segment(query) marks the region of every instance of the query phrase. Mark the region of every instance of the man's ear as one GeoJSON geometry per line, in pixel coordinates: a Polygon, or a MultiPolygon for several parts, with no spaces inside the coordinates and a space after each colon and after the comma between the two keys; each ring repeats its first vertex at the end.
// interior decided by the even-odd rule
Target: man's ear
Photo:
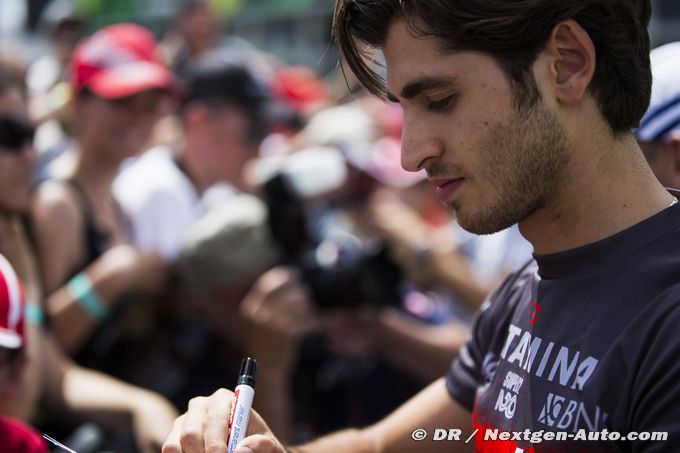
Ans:
{"type": "Polygon", "coordinates": [[[546,44],[544,51],[547,55],[550,66],[549,75],[553,90],[557,99],[564,103],[577,103],[581,101],[587,91],[589,85],[592,80],[596,65],[596,52],[592,40],[586,31],[575,21],[570,19],[559,23],[554,27],[546,44]]]}
{"type": "Polygon", "coordinates": [[[671,162],[672,166],[671,179],[670,183],[672,188],[680,189],[680,129],[679,131],[675,131],[670,134],[670,137],[667,142],[672,156],[672,160],[671,162]]]}

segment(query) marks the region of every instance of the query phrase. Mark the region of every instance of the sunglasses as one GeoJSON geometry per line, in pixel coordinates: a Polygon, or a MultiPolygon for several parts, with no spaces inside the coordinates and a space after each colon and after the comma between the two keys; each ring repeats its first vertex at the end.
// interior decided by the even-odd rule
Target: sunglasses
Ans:
{"type": "Polygon", "coordinates": [[[18,154],[24,151],[24,145],[33,141],[35,131],[32,125],[25,121],[12,116],[0,116],[0,149],[18,154]]]}

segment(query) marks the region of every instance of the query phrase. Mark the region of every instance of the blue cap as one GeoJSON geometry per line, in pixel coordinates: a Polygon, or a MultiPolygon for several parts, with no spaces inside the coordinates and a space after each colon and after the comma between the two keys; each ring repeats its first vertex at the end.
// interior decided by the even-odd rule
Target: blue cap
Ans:
{"type": "Polygon", "coordinates": [[[641,120],[640,126],[635,132],[637,139],[643,141],[652,141],[665,140],[672,131],[680,130],[680,42],[673,42],[654,49],[650,54],[653,80],[651,102],[648,110],[641,120]]]}

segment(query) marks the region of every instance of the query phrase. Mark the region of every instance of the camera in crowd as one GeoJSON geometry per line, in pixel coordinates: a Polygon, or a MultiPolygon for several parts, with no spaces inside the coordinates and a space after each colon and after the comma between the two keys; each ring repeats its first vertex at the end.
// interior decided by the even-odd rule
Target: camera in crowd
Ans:
{"type": "Polygon", "coordinates": [[[319,228],[311,227],[321,215],[308,207],[307,200],[309,196],[310,179],[322,179],[321,184],[328,186],[336,182],[340,185],[348,183],[347,172],[336,178],[332,172],[325,172],[323,168],[306,165],[306,171],[279,171],[264,184],[263,197],[268,207],[268,221],[271,234],[284,254],[284,264],[291,265],[299,269],[302,281],[311,289],[313,297],[318,306],[323,309],[360,306],[399,306],[401,301],[402,272],[389,256],[386,243],[381,240],[370,241],[366,244],[349,234],[319,234],[319,228]]]}

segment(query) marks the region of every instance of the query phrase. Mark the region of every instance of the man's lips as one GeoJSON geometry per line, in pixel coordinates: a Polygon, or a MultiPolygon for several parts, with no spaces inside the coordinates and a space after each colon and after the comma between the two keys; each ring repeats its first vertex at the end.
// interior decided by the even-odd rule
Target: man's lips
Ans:
{"type": "Polygon", "coordinates": [[[440,202],[444,203],[448,203],[453,196],[458,190],[464,181],[464,178],[460,178],[450,179],[430,178],[431,183],[436,186],[436,195],[440,202]]]}

